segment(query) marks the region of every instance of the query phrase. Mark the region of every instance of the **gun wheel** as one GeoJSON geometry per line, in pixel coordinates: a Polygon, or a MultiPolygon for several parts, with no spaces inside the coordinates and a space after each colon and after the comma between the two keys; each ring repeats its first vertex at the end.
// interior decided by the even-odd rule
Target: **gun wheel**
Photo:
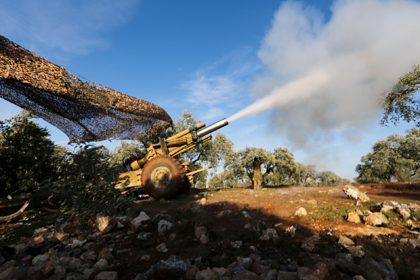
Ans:
{"type": "Polygon", "coordinates": [[[142,170],[141,181],[144,192],[148,194],[155,199],[165,198],[169,198],[184,192],[185,190],[185,182],[186,178],[184,170],[180,162],[174,158],[165,155],[163,156],[158,156],[148,161],[142,170]]]}

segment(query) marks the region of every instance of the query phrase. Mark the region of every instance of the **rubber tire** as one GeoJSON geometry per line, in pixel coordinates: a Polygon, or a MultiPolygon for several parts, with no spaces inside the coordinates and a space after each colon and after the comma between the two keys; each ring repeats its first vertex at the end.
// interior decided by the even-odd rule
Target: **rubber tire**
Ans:
{"type": "Polygon", "coordinates": [[[185,180],[187,180],[183,167],[179,161],[172,157],[165,155],[161,156],[158,156],[154,158],[147,162],[142,170],[141,181],[142,186],[145,193],[157,200],[163,198],[167,199],[180,194],[185,191],[185,180]],[[164,188],[156,188],[151,181],[151,175],[154,169],[163,166],[169,169],[172,175],[172,178],[168,185],[164,188]]]}

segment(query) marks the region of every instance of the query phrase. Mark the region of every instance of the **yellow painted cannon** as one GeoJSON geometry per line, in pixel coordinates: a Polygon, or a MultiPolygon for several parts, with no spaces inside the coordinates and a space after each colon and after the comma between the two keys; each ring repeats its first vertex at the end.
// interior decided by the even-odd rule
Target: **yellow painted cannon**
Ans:
{"type": "Polygon", "coordinates": [[[147,154],[141,159],[132,161],[129,165],[131,171],[120,174],[120,187],[129,179],[129,185],[124,187],[137,187],[141,185],[145,193],[156,199],[167,198],[183,193],[188,193],[193,182],[194,175],[211,167],[207,167],[191,172],[188,162],[180,163],[175,157],[195,147],[212,139],[212,135],[209,134],[227,125],[228,121],[224,119],[206,127],[204,123],[202,122],[186,130],[166,139],[159,138],[159,143],[151,144],[147,149],[147,154]]]}

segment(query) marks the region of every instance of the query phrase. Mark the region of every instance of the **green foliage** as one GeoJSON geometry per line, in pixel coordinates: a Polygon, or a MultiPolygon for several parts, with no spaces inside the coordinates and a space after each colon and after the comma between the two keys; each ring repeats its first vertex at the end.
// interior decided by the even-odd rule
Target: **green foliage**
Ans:
{"type": "Polygon", "coordinates": [[[131,158],[141,158],[145,156],[146,154],[146,150],[144,146],[141,142],[137,141],[122,141],[120,142],[121,146],[119,146],[115,147],[111,154],[110,154],[111,166],[118,167],[120,168],[121,172],[127,172],[126,168],[123,164],[125,161],[130,159],[131,158]]]}
{"type": "MultiPolygon", "coordinates": [[[[233,147],[234,143],[223,134],[216,132],[216,136],[211,140],[196,146],[196,147],[178,156],[178,160],[181,162],[186,161],[190,162],[190,168],[192,172],[207,166],[213,167],[212,172],[216,171],[218,166],[222,164],[227,156],[233,154],[233,147]]],[[[173,126],[167,129],[161,136],[162,138],[166,138],[188,129],[196,124],[200,123],[192,113],[186,110],[185,110],[179,118],[175,121],[173,126]]],[[[207,182],[208,171],[204,171],[194,175],[194,184],[201,182],[201,186],[207,182]]]]}
{"type": "Polygon", "coordinates": [[[48,138],[49,134],[46,128],[42,128],[31,119],[36,116],[27,111],[22,111],[21,113],[3,122],[0,122],[0,172],[5,178],[8,184],[7,190],[1,190],[4,195],[12,193],[37,190],[40,183],[45,180],[51,178],[57,178],[59,174],[62,147],[56,147],[52,141],[48,138]]]}
{"type": "Polygon", "coordinates": [[[246,148],[235,153],[229,154],[226,158],[225,164],[225,168],[233,174],[233,177],[239,180],[243,180],[244,175],[248,176],[252,183],[255,189],[259,189],[264,184],[264,180],[273,170],[275,166],[276,162],[275,157],[273,153],[262,148],[245,147],[246,148]]]}
{"type": "Polygon", "coordinates": [[[65,151],[67,160],[62,164],[66,171],[63,177],[57,180],[50,180],[44,184],[43,190],[48,191],[52,197],[61,197],[60,206],[61,213],[68,215],[86,217],[97,211],[110,215],[121,214],[125,205],[129,202],[130,197],[121,194],[119,190],[115,189],[115,185],[121,167],[111,165],[110,154],[107,148],[103,146],[83,145],[76,145],[73,151],[65,151]]]}
{"type": "Polygon", "coordinates": [[[316,184],[317,175],[316,166],[314,165],[305,165],[301,163],[298,163],[299,169],[299,174],[297,179],[298,179],[300,185],[312,185],[316,184]]]}
{"type": "Polygon", "coordinates": [[[419,127],[420,123],[419,119],[420,115],[419,107],[420,103],[419,100],[416,100],[414,95],[420,89],[420,63],[415,65],[412,71],[403,75],[398,79],[396,84],[391,91],[387,92],[382,103],[382,107],[384,112],[383,119],[381,120],[381,124],[387,124],[389,121],[396,125],[401,119],[407,122],[413,121],[417,122],[416,126],[419,127]]]}
{"type": "Polygon", "coordinates": [[[342,178],[331,171],[322,171],[324,172],[319,172],[317,173],[317,177],[320,182],[320,183],[322,186],[331,185],[351,184],[350,180],[343,178],[342,178]]]}
{"type": "Polygon", "coordinates": [[[356,165],[356,171],[360,174],[354,179],[359,183],[379,183],[396,181],[400,182],[411,181],[415,181],[419,180],[420,160],[420,129],[415,128],[407,131],[405,136],[397,134],[395,134],[388,136],[387,140],[382,140],[375,143],[372,149],[373,151],[362,157],[361,162],[363,163],[356,165]]]}
{"type": "MultiPolygon", "coordinates": [[[[212,140],[196,146],[195,148],[188,151],[180,156],[180,160],[187,161],[194,163],[200,161],[203,166],[211,166],[215,168],[222,163],[226,155],[231,154],[234,143],[228,139],[225,135],[220,133],[216,133],[216,136],[212,140]]],[[[168,137],[190,128],[191,127],[199,123],[200,123],[192,113],[186,110],[182,113],[182,117],[179,117],[177,121],[175,121],[173,127],[167,130],[165,133],[170,134],[168,137]]]]}

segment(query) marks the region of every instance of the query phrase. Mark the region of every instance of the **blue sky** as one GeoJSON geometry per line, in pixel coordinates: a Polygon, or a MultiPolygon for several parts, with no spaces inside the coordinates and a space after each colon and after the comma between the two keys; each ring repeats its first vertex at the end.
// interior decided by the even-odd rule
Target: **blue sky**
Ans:
{"type": "MultiPolygon", "coordinates": [[[[6,1],[0,3],[0,34],[76,74],[132,96],[152,102],[164,108],[175,121],[184,109],[192,111],[197,118],[209,124],[234,114],[258,100],[297,76],[307,75],[301,71],[310,64],[313,69],[331,62],[331,58],[323,52],[322,45],[336,38],[325,39],[340,23],[333,14],[350,15],[351,7],[344,1],[305,1],[295,2],[269,1],[183,1],[134,1],[130,0],[110,1],[35,1],[26,0],[6,1]],[[288,27],[289,33],[277,30],[288,27]],[[307,23],[309,29],[301,29],[307,23]],[[301,30],[306,31],[293,38],[301,30]],[[296,55],[292,50],[301,50],[296,55]],[[272,83],[272,88],[265,89],[272,83]]],[[[381,114],[376,106],[355,97],[358,102],[352,103],[349,111],[360,118],[349,117],[330,111],[327,125],[324,120],[318,123],[301,119],[312,116],[296,112],[296,108],[303,108],[302,112],[323,112],[323,107],[314,108],[305,103],[298,103],[297,107],[281,104],[259,113],[235,121],[221,131],[235,143],[236,150],[249,147],[262,147],[269,150],[284,146],[292,151],[297,161],[307,164],[316,164],[318,170],[331,170],[343,177],[351,179],[357,175],[354,170],[361,157],[370,151],[373,144],[393,133],[403,133],[414,125],[402,123],[397,126],[383,127],[379,125],[381,114]],[[295,131],[306,140],[300,145],[295,131]]],[[[397,59],[406,61],[393,72],[386,72],[382,76],[392,83],[398,76],[420,61],[420,56],[412,55],[397,59]]],[[[339,97],[349,93],[342,91],[333,96],[325,95],[325,113],[334,103],[340,111],[347,111],[335,103],[345,104],[350,101],[339,97]]],[[[9,118],[21,110],[17,107],[0,98],[0,119],[9,118]]],[[[68,140],[66,136],[48,123],[40,121],[42,125],[48,127],[54,142],[65,145],[68,140]]],[[[405,1],[408,8],[395,12],[404,16],[407,10],[415,10],[416,1],[405,1]]],[[[385,55],[401,52],[399,47],[388,49],[380,49],[385,55]]],[[[120,141],[102,141],[112,150],[120,141]]],[[[383,0],[365,0],[373,5],[385,5],[383,0]]],[[[376,16],[383,17],[385,12],[396,9],[384,7],[376,16]]],[[[371,28],[375,34],[388,26],[371,28]]],[[[374,83],[373,89],[382,89],[374,83]]],[[[363,5],[352,9],[363,9],[363,5]]]]}

